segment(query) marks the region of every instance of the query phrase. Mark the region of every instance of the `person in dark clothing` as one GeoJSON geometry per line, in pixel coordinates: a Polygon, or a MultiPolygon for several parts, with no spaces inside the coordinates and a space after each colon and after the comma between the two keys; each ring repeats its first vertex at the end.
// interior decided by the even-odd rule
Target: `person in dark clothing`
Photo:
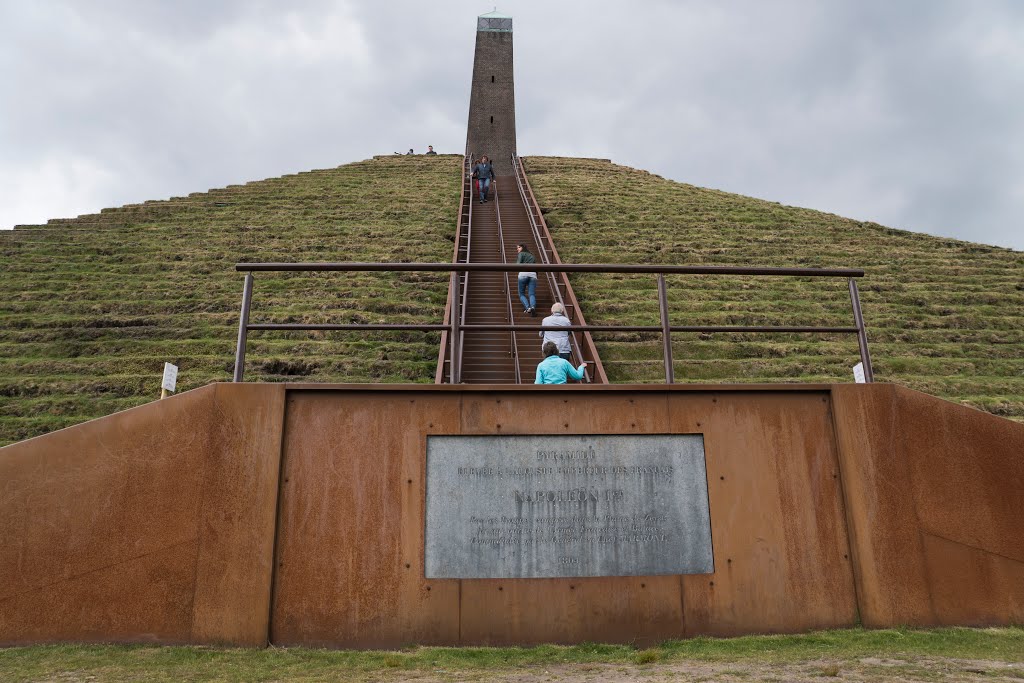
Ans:
{"type": "Polygon", "coordinates": [[[424,154],[427,155],[435,155],[437,154],[434,150],[432,146],[433,145],[428,145],[428,151],[424,154]]]}
{"type": "Polygon", "coordinates": [[[487,200],[487,195],[492,181],[494,180],[495,176],[492,166],[488,157],[484,155],[479,162],[475,165],[472,173],[472,177],[477,178],[479,182],[480,203],[485,203],[487,200]]]}
{"type": "MultiPolygon", "coordinates": [[[[524,312],[532,316],[536,316],[536,299],[537,273],[534,271],[520,271],[517,278],[518,288],[518,294],[524,308],[524,312]]],[[[518,257],[516,262],[520,264],[535,264],[536,260],[533,254],[529,251],[524,243],[519,243],[517,246],[518,257]]]]}

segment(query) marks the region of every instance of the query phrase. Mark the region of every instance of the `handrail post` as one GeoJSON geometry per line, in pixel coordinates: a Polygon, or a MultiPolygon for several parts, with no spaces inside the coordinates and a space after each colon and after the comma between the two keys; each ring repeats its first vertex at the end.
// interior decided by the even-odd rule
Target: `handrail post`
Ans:
{"type": "Polygon", "coordinates": [[[667,289],[664,274],[658,274],[658,290],[660,314],[662,329],[666,383],[670,384],[674,383],[674,374],[672,350],[671,333],[668,316],[667,293],[667,289]]]}
{"type": "Polygon", "coordinates": [[[244,371],[244,367],[246,351],[248,325],[254,277],[251,271],[246,273],[243,289],[243,295],[241,307],[239,329],[237,341],[235,363],[233,377],[233,382],[242,382],[244,371]]]}
{"type": "Polygon", "coordinates": [[[459,345],[461,305],[460,296],[459,273],[453,269],[451,286],[453,295],[452,300],[450,343],[450,358],[449,375],[450,383],[455,384],[460,383],[460,362],[459,345]]]}
{"type": "Polygon", "coordinates": [[[857,333],[860,355],[866,383],[873,383],[873,372],[864,322],[860,303],[858,287],[854,278],[849,278],[849,289],[857,333]]]}

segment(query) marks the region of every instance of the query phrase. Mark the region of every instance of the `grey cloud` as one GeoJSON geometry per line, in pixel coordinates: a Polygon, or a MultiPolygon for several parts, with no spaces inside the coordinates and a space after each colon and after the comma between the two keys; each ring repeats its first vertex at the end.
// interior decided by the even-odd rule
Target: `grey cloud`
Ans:
{"type": "MultiPolygon", "coordinates": [[[[1024,248],[1024,169],[1018,151],[1024,142],[1024,48],[1024,7],[1013,1],[921,0],[824,3],[809,0],[618,3],[555,3],[521,0],[499,8],[515,15],[517,116],[522,153],[604,156],[686,182],[801,205],[905,228],[1024,248]]],[[[51,1],[7,4],[0,10],[0,149],[0,226],[29,221],[319,167],[430,144],[442,151],[459,152],[464,142],[476,14],[492,9],[458,2],[250,1],[153,3],[107,0],[84,3],[51,1]]]]}

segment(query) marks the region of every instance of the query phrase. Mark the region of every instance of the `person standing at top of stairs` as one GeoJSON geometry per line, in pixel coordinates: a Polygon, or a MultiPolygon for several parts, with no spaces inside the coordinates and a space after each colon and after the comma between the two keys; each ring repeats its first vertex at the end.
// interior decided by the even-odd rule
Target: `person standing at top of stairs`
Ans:
{"type": "MultiPolygon", "coordinates": [[[[537,285],[537,273],[534,271],[520,271],[518,274],[518,294],[524,308],[524,312],[532,316],[536,316],[536,298],[535,294],[537,285]]],[[[529,251],[524,243],[519,243],[516,248],[518,253],[516,264],[535,264],[536,260],[533,254],[529,251]]]]}
{"type": "Polygon", "coordinates": [[[480,202],[482,204],[486,202],[489,188],[491,183],[495,178],[494,171],[489,159],[486,155],[481,158],[479,163],[474,166],[472,173],[472,177],[477,178],[479,182],[480,202]]]}

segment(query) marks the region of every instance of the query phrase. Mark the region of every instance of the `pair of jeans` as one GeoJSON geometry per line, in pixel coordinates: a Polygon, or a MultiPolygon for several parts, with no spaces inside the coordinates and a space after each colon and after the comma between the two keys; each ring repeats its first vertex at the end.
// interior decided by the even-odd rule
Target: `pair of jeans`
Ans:
{"type": "Polygon", "coordinates": [[[487,194],[489,190],[490,182],[490,178],[481,178],[478,180],[479,186],[480,200],[482,201],[486,200],[487,194]]]}
{"type": "Polygon", "coordinates": [[[518,293],[524,309],[531,309],[536,307],[536,300],[535,293],[537,285],[537,279],[534,277],[520,277],[518,280],[518,293]]]}

